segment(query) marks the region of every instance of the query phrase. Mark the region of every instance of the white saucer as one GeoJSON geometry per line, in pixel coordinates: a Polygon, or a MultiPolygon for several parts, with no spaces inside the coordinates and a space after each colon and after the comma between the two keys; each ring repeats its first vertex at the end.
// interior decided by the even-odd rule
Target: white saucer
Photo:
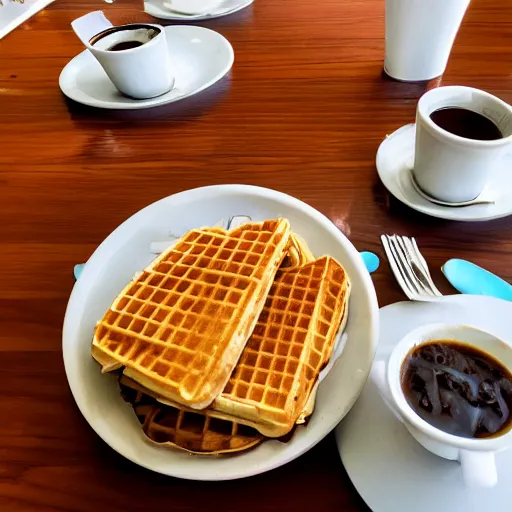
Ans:
{"type": "Polygon", "coordinates": [[[208,14],[196,15],[186,15],[173,12],[163,6],[165,0],[146,0],[144,3],[144,9],[147,14],[157,18],[169,20],[180,20],[197,21],[213,19],[233,14],[247,7],[252,4],[254,0],[224,0],[208,14]]]}
{"type": "MultiPolygon", "coordinates": [[[[442,459],[430,453],[417,443],[383,402],[372,379],[370,377],[361,396],[349,414],[336,430],[338,446],[343,463],[354,485],[373,512],[473,512],[487,510],[494,512],[511,511],[512,485],[512,450],[498,453],[496,459],[499,480],[497,486],[490,489],[469,489],[463,486],[459,463],[442,459]]],[[[380,334],[376,360],[385,360],[398,340],[409,331],[421,325],[433,322],[446,322],[467,323],[488,330],[503,339],[512,341],[512,302],[483,296],[455,295],[442,298],[436,303],[400,302],[380,309],[380,334]]]]}
{"type": "Polygon", "coordinates": [[[234,59],[234,53],[231,44],[221,35],[214,31],[205,28],[193,26],[168,26],[165,31],[176,80],[173,90],[159,97],[143,100],[131,99],[120,94],[92,54],[87,50],[79,54],[68,63],[60,74],[59,83],[62,92],[71,99],[80,103],[98,108],[115,109],[139,109],[153,107],[177,101],[198,93],[212,85],[223,77],[231,69],[234,59]]]}
{"type": "Polygon", "coordinates": [[[491,204],[482,204],[459,207],[449,206],[444,206],[430,202],[419,194],[413,184],[410,170],[414,161],[415,137],[415,124],[408,124],[395,131],[382,142],[378,150],[376,158],[377,171],[382,182],[389,192],[399,200],[414,209],[431,216],[450,220],[469,221],[485,221],[505,217],[512,214],[512,176],[510,172],[512,165],[512,155],[508,154],[500,170],[490,180],[484,192],[486,198],[492,198],[495,202],[491,204]]]}

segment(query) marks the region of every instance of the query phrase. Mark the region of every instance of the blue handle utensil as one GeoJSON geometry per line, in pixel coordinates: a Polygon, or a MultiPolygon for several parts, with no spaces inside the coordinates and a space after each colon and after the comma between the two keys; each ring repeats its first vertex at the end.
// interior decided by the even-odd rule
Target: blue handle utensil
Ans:
{"type": "Polygon", "coordinates": [[[449,259],[441,268],[442,272],[455,289],[464,294],[483,295],[490,296],[510,301],[512,301],[512,285],[490,272],[468,261],[457,259],[449,259]]]}
{"type": "Polygon", "coordinates": [[[380,264],[380,262],[379,258],[376,254],[369,252],[363,251],[365,252],[360,252],[361,256],[366,267],[369,273],[372,273],[377,270],[380,264]]]}
{"type": "Polygon", "coordinates": [[[85,265],[84,263],[80,264],[76,264],[74,267],[73,272],[75,280],[77,280],[83,272],[85,265]]]}

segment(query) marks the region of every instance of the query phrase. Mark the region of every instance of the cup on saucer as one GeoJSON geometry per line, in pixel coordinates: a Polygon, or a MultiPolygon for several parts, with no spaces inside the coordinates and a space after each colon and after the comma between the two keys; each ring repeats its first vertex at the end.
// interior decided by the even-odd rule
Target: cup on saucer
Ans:
{"type": "Polygon", "coordinates": [[[415,157],[412,172],[416,184],[426,195],[446,203],[462,203],[475,200],[482,192],[491,176],[501,164],[504,156],[512,146],[512,107],[500,99],[484,91],[464,86],[444,86],[427,91],[420,99],[417,106],[416,117],[415,157]]]}
{"type": "Polygon", "coordinates": [[[175,79],[171,67],[165,31],[163,27],[155,24],[137,23],[118,26],[113,26],[105,17],[101,11],[95,11],[73,21],[72,26],[75,32],[102,67],[118,91],[124,95],[136,99],[145,99],[152,98],[165,94],[173,88],[175,79]]]}
{"type": "MultiPolygon", "coordinates": [[[[511,412],[507,403],[512,397],[504,398],[500,386],[509,386],[512,381],[509,377],[512,370],[512,347],[490,333],[467,325],[437,323],[422,326],[406,334],[395,347],[386,363],[381,361],[374,375],[379,382],[379,388],[385,402],[410,433],[424,448],[444,459],[460,461],[463,480],[468,487],[491,487],[496,485],[498,476],[495,461],[495,453],[512,447],[511,412]],[[488,382],[487,368],[481,375],[474,371],[473,361],[464,359],[469,352],[474,361],[493,362],[505,372],[501,378],[509,381],[495,379],[498,384],[488,382]],[[485,399],[488,387],[493,389],[494,396],[485,399]],[[416,371],[411,373],[409,364],[413,359],[416,371]],[[419,349],[429,350],[423,360],[419,349]],[[491,422],[495,428],[495,432],[488,432],[491,422]],[[453,380],[446,380],[445,375],[454,376],[453,380]],[[453,344],[461,349],[447,348],[453,344]],[[419,389],[425,385],[425,394],[419,389]],[[496,403],[499,410],[492,409],[496,403]],[[483,400],[486,405],[479,404],[483,400]],[[417,402],[415,397],[421,397],[417,402]]],[[[498,375],[489,369],[493,376],[498,375]]]]}

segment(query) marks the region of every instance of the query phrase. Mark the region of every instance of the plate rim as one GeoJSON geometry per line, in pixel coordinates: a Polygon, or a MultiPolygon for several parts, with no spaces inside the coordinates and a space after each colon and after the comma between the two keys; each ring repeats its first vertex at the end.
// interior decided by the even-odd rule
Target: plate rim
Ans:
{"type": "MultiPolygon", "coordinates": [[[[412,201],[409,197],[401,192],[399,187],[390,186],[391,183],[396,181],[395,177],[397,173],[384,173],[382,167],[383,153],[393,137],[397,137],[404,136],[407,127],[415,128],[415,123],[413,122],[401,126],[388,135],[380,142],[375,159],[375,163],[378,175],[381,182],[389,193],[402,203],[411,208],[425,215],[450,221],[473,222],[482,222],[500,219],[512,215],[512,206],[508,212],[504,212],[497,214],[484,215],[476,217],[461,216],[457,212],[458,208],[439,205],[432,203],[425,207],[412,201]],[[393,179],[388,177],[393,175],[393,179]],[[403,129],[404,133],[400,133],[403,129]]],[[[421,200],[427,201],[415,192],[421,200]]],[[[472,207],[458,207],[464,210],[472,207]]],[[[492,208],[492,204],[487,206],[492,208]]]]}
{"type": "Polygon", "coordinates": [[[146,8],[146,4],[151,6],[151,2],[147,0],[144,0],[144,12],[149,15],[155,18],[160,20],[175,21],[190,21],[194,22],[199,21],[205,21],[230,16],[237,13],[253,4],[255,0],[246,0],[237,7],[227,12],[216,14],[203,15],[195,17],[191,20],[187,16],[178,14],[174,15],[170,14],[169,16],[163,17],[157,15],[155,10],[146,8]]]}
{"type": "Polygon", "coordinates": [[[363,390],[370,373],[371,367],[376,354],[379,332],[379,309],[376,291],[372,279],[352,242],[323,214],[308,204],[297,198],[273,189],[251,185],[236,184],[206,186],[189,189],[162,198],[142,208],[123,221],[101,242],[90,257],[82,274],[73,287],[66,308],[62,332],[62,349],[66,378],[74,400],[84,419],[99,437],[115,451],[137,465],[162,474],[183,479],[201,481],[225,481],[244,478],[267,472],[291,462],[311,449],[329,434],[340,422],[351,409],[363,390]],[[86,286],[88,275],[116,250],[117,239],[123,238],[127,228],[136,218],[144,216],[146,211],[171,198],[177,201],[192,194],[216,193],[218,191],[244,194],[276,200],[293,208],[301,210],[317,220],[337,238],[343,239],[343,247],[348,251],[350,259],[363,282],[362,297],[370,314],[368,329],[368,356],[359,388],[352,396],[341,416],[332,421],[322,429],[323,434],[307,440],[302,447],[278,459],[271,464],[262,464],[235,474],[225,476],[214,469],[200,475],[184,475],[177,472],[154,467],[147,461],[138,460],[119,450],[103,437],[101,430],[93,425],[94,420],[89,418],[83,398],[79,397],[81,387],[70,377],[70,368],[72,364],[72,357],[69,350],[65,347],[71,322],[76,322],[73,312],[78,297],[86,286]]]}
{"type": "Polygon", "coordinates": [[[59,74],[59,87],[61,91],[65,96],[74,101],[83,105],[108,110],[139,110],[157,107],[166,105],[180,101],[200,93],[212,86],[223,78],[231,69],[234,63],[234,50],[228,39],[218,32],[208,28],[195,25],[169,25],[164,27],[164,31],[181,32],[186,32],[190,30],[197,30],[211,32],[219,41],[229,53],[225,66],[217,73],[213,79],[205,83],[198,88],[186,94],[172,98],[164,99],[165,95],[160,96],[143,100],[133,100],[133,102],[125,103],[91,99],[90,95],[83,99],[79,99],[73,92],[79,87],[72,87],[67,85],[76,74],[71,69],[75,66],[82,66],[82,64],[76,64],[79,59],[94,58],[87,48],[69,60],[59,74]]]}

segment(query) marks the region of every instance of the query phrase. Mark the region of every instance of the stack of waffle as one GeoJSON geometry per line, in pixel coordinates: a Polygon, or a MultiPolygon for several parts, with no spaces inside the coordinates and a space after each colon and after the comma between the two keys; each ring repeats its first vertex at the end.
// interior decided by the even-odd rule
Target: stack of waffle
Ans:
{"type": "Polygon", "coordinates": [[[304,241],[292,232],[286,218],[255,223],[251,222],[229,231],[218,228],[192,229],[153,262],[122,291],[96,326],[91,354],[101,364],[103,372],[119,371],[122,396],[131,403],[147,437],[155,443],[173,446],[193,453],[218,454],[247,450],[267,439],[285,436],[312,414],[319,375],[331,358],[337,336],[346,323],[350,284],[344,270],[336,260],[328,256],[315,259],[304,241]]]}

